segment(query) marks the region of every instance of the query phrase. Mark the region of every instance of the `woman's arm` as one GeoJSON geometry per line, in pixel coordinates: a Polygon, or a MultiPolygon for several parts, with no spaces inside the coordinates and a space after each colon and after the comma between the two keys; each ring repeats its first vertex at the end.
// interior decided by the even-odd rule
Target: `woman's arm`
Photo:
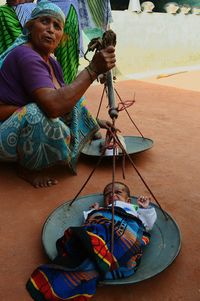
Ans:
{"type": "Polygon", "coordinates": [[[84,69],[71,84],[65,86],[59,89],[45,88],[39,88],[33,92],[33,96],[36,102],[47,115],[51,118],[55,118],[63,115],[71,111],[78,101],[83,95],[89,87],[91,85],[92,81],[96,79],[99,74],[103,74],[111,69],[115,66],[115,48],[112,46],[107,47],[107,48],[100,51],[95,54],[90,65],[90,69],[84,69]]]}
{"type": "Polygon", "coordinates": [[[19,107],[14,105],[4,104],[3,105],[0,101],[0,121],[3,121],[10,117],[19,107]]]}

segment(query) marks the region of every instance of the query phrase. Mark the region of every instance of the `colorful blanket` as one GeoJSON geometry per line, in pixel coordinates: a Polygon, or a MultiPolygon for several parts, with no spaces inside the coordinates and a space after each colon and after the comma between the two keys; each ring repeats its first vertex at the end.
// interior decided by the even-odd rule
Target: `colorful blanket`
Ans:
{"type": "Polygon", "coordinates": [[[134,274],[139,263],[143,252],[144,246],[149,243],[150,235],[144,231],[142,223],[136,218],[128,214],[120,207],[115,210],[113,254],[111,251],[111,232],[112,224],[111,220],[112,214],[110,209],[105,209],[92,212],[83,226],[79,227],[71,227],[66,230],[63,236],[57,242],[58,255],[51,264],[38,267],[33,273],[27,284],[27,289],[34,300],[41,301],[59,301],[69,299],[75,301],[82,301],[90,299],[95,292],[97,284],[100,280],[122,278],[127,277],[134,274]]]}

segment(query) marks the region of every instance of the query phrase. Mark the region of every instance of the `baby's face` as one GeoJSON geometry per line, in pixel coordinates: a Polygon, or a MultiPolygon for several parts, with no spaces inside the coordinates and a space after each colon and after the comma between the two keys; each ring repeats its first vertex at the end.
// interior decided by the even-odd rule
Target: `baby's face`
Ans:
{"type": "Polygon", "coordinates": [[[116,200],[122,201],[126,203],[130,203],[130,198],[129,198],[127,193],[123,185],[119,184],[115,184],[114,187],[114,194],[112,194],[112,184],[110,184],[106,189],[106,191],[104,193],[104,206],[106,207],[111,204],[112,204],[112,201],[118,201],[116,200]]]}

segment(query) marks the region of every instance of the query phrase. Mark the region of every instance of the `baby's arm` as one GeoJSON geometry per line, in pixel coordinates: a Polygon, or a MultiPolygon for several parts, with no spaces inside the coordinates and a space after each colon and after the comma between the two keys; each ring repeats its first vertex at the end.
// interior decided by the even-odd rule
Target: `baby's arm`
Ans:
{"type": "Polygon", "coordinates": [[[142,196],[139,196],[137,200],[137,202],[140,208],[148,208],[151,200],[150,198],[142,196]]]}
{"type": "Polygon", "coordinates": [[[157,216],[155,208],[152,206],[150,204],[151,199],[147,197],[141,196],[137,199],[138,206],[139,204],[138,215],[139,219],[141,220],[145,227],[147,231],[151,230],[152,229],[155,222],[157,218],[157,216]]]}
{"type": "Polygon", "coordinates": [[[99,203],[96,202],[92,205],[91,205],[88,211],[83,211],[84,219],[85,221],[87,218],[89,213],[93,211],[94,210],[98,210],[100,208],[99,203]]]}
{"type": "Polygon", "coordinates": [[[95,202],[94,204],[90,206],[90,209],[98,210],[100,208],[99,203],[95,202]]]}

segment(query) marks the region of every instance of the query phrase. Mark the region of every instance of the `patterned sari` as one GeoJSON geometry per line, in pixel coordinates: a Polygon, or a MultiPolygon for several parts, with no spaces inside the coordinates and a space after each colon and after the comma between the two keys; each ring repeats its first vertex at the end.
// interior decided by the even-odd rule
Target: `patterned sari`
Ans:
{"type": "Polygon", "coordinates": [[[77,104],[67,118],[58,118],[52,119],[47,117],[39,108],[36,104],[32,103],[25,106],[20,109],[4,122],[0,122],[0,161],[14,161],[19,163],[24,167],[33,170],[39,170],[50,166],[59,163],[67,165],[76,173],[76,166],[77,160],[82,149],[86,142],[90,140],[99,127],[87,109],[82,98],[77,104]]]}

